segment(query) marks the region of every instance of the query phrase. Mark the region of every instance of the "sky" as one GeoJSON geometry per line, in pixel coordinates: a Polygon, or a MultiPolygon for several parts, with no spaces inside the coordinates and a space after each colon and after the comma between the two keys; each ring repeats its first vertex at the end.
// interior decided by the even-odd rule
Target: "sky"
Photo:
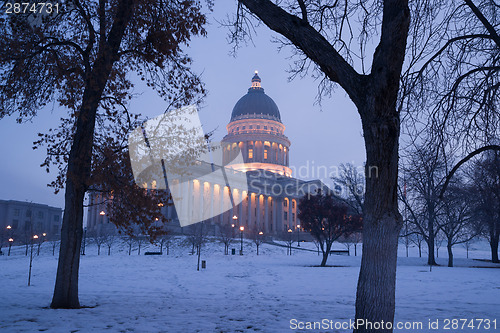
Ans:
{"type": "MultiPolygon", "coordinates": [[[[361,133],[361,121],[354,105],[339,86],[330,97],[323,98],[321,106],[316,103],[319,81],[309,77],[297,78],[289,83],[289,69],[294,59],[289,47],[278,52],[277,44],[272,42],[272,37],[278,37],[263,25],[257,27],[257,34],[249,44],[238,49],[236,56],[231,55],[232,46],[227,41],[228,28],[216,23],[235,12],[235,3],[227,1],[216,3],[213,12],[208,14],[209,21],[207,37],[196,37],[185,51],[195,60],[192,67],[195,72],[200,73],[208,91],[208,95],[200,111],[200,116],[205,132],[215,130],[213,140],[218,141],[224,137],[233,106],[249,89],[254,71],[258,70],[265,91],[278,105],[285,128],[285,133],[291,141],[290,154],[290,166],[301,173],[292,175],[302,179],[322,179],[328,186],[333,185],[327,173],[334,172],[341,163],[353,163],[357,166],[362,166],[365,159],[364,145],[361,133]]],[[[43,110],[30,123],[16,124],[15,117],[0,119],[0,172],[1,178],[0,199],[30,201],[64,208],[64,191],[56,195],[46,185],[55,178],[55,173],[48,174],[39,166],[45,158],[45,149],[32,150],[33,142],[37,140],[37,133],[46,133],[48,129],[57,127],[61,116],[65,114],[65,110],[57,107],[43,110]]],[[[149,117],[154,117],[162,113],[168,104],[138,81],[133,92],[140,94],[131,102],[130,109],[149,117]]]]}

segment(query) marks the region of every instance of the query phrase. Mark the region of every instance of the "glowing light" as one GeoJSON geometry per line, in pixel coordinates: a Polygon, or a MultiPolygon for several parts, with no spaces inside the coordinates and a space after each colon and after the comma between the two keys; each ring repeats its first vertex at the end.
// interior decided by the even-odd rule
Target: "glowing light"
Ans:
{"type": "Polygon", "coordinates": [[[232,218],[233,220],[237,220],[237,216],[235,214],[232,218]]]}
{"type": "Polygon", "coordinates": [[[6,228],[10,230],[12,228],[9,224],[6,228]]]}
{"type": "Polygon", "coordinates": [[[290,233],[293,232],[292,229],[288,229],[289,234],[290,233]]]}
{"type": "Polygon", "coordinates": [[[244,226],[240,226],[240,231],[244,231],[244,226]]]}
{"type": "Polygon", "coordinates": [[[13,238],[8,238],[10,239],[7,241],[12,242],[15,240],[13,238]]]}
{"type": "Polygon", "coordinates": [[[261,231],[257,234],[262,235],[263,235],[263,232],[261,231]]]}
{"type": "Polygon", "coordinates": [[[34,239],[38,239],[39,238],[38,235],[34,235],[33,237],[34,239]]]}
{"type": "Polygon", "coordinates": [[[255,74],[258,74],[258,70],[255,70],[255,74]]]}
{"type": "Polygon", "coordinates": [[[48,234],[44,233],[41,235],[45,237],[45,236],[48,234]]]}
{"type": "Polygon", "coordinates": [[[99,214],[102,216],[104,216],[106,213],[103,211],[102,210],[99,214]]]}

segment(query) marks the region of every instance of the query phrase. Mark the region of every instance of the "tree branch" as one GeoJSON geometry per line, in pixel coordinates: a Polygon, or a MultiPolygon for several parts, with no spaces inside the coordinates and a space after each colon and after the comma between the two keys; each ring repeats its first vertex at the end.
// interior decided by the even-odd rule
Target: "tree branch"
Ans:
{"type": "Polygon", "coordinates": [[[238,0],[243,4],[265,24],[272,30],[282,35],[288,39],[302,51],[308,57],[319,66],[324,73],[328,76],[330,80],[341,85],[356,105],[360,105],[363,101],[364,93],[362,75],[358,74],[354,69],[323,36],[305,21],[287,12],[269,0],[238,0]]]}

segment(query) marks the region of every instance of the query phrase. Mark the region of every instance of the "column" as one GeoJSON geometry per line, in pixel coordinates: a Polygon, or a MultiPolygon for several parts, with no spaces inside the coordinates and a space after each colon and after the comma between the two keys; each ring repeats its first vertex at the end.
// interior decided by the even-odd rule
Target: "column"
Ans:
{"type": "Polygon", "coordinates": [[[265,217],[264,226],[263,228],[266,233],[270,232],[269,231],[269,201],[267,197],[264,197],[265,209],[265,217]]]}
{"type": "Polygon", "coordinates": [[[248,203],[248,216],[247,225],[250,226],[252,221],[252,193],[249,192],[248,194],[249,198],[248,203]]]}
{"type": "Polygon", "coordinates": [[[255,225],[259,228],[261,227],[261,215],[260,206],[261,196],[260,194],[256,196],[256,210],[257,212],[256,217],[256,221],[255,225]]]}

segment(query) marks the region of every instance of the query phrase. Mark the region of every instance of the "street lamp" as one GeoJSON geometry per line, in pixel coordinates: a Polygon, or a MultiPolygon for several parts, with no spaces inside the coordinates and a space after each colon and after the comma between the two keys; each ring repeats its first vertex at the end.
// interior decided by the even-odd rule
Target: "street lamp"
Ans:
{"type": "Polygon", "coordinates": [[[243,255],[243,236],[244,226],[240,226],[240,238],[241,242],[240,255],[243,255]]]}
{"type": "Polygon", "coordinates": [[[14,239],[12,238],[10,238],[8,239],[9,243],[8,256],[10,256],[11,251],[11,247],[13,243],[14,239]]]}
{"type": "Polygon", "coordinates": [[[233,222],[232,225],[231,225],[233,229],[232,235],[233,239],[235,235],[234,229],[236,225],[238,217],[235,215],[233,215],[232,220],[233,218],[233,222]]]}
{"type": "Polygon", "coordinates": [[[105,214],[104,210],[101,210],[99,214],[101,217],[101,224],[104,224],[104,217],[106,213],[105,214]]]}
{"type": "Polygon", "coordinates": [[[28,282],[28,286],[30,286],[31,278],[32,265],[33,257],[33,245],[34,247],[33,239],[36,240],[40,237],[39,236],[35,234],[32,239],[31,242],[30,258],[29,267],[29,273],[28,282]]]}
{"type": "Polygon", "coordinates": [[[297,244],[298,242],[298,247],[300,247],[300,224],[297,224],[298,233],[297,244]]]}

